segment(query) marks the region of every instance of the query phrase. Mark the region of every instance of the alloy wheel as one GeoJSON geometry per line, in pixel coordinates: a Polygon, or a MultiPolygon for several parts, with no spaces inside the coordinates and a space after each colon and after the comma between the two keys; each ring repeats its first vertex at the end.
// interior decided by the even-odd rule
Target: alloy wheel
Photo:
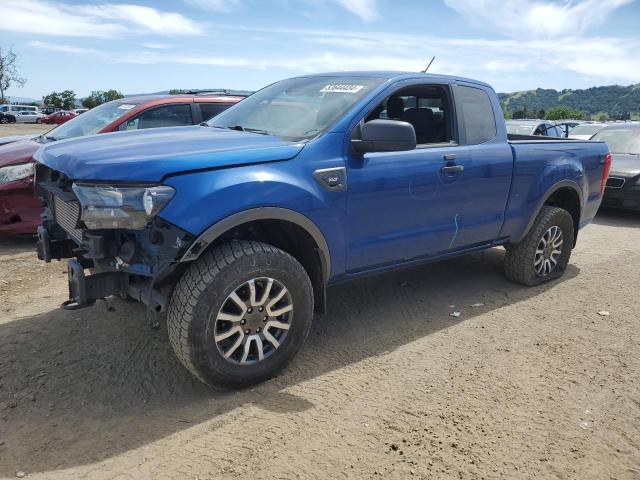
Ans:
{"type": "Polygon", "coordinates": [[[557,267],[559,258],[562,254],[563,238],[563,234],[561,228],[555,225],[550,227],[545,231],[540,240],[536,249],[534,260],[534,266],[535,272],[538,277],[545,277],[551,274],[557,267]]]}
{"type": "Polygon", "coordinates": [[[258,363],[272,355],[282,344],[290,328],[293,317],[293,304],[291,295],[287,288],[279,281],[268,277],[262,277],[249,280],[236,288],[224,301],[215,318],[214,331],[214,340],[218,350],[226,360],[232,363],[245,365],[258,363]]]}

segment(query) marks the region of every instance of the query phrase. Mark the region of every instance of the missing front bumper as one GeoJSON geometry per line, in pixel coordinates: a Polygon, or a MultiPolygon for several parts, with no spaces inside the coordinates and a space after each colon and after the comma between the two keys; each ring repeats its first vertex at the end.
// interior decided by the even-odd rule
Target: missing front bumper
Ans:
{"type": "Polygon", "coordinates": [[[73,259],[68,262],[68,275],[69,299],[60,306],[67,310],[74,310],[87,307],[93,305],[95,301],[112,295],[126,297],[128,292],[129,276],[123,272],[107,272],[94,274],[86,277],[84,273],[84,268],[77,260],[73,259]]]}
{"type": "Polygon", "coordinates": [[[130,273],[113,271],[97,273],[87,276],[81,263],[75,259],[68,261],[68,277],[69,299],[60,306],[66,310],[75,310],[91,306],[99,299],[103,299],[110,296],[118,296],[122,298],[131,298],[144,304],[154,312],[159,313],[166,311],[168,298],[159,291],[153,288],[151,279],[140,281],[133,280],[130,273]]]}

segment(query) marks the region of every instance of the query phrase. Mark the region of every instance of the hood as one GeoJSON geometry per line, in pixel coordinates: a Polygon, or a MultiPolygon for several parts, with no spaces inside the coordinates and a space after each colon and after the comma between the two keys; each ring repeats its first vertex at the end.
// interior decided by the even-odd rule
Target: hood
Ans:
{"type": "Polygon", "coordinates": [[[612,154],[612,159],[611,174],[621,174],[625,176],[634,176],[640,174],[640,155],[612,154]]]}
{"type": "Polygon", "coordinates": [[[32,140],[25,140],[23,141],[15,142],[0,146],[0,168],[5,166],[25,163],[31,161],[33,156],[40,146],[40,144],[32,140]]]}
{"type": "Polygon", "coordinates": [[[11,143],[19,141],[28,140],[38,137],[40,134],[36,134],[38,135],[22,135],[12,136],[0,137],[0,146],[11,143]]]}
{"type": "Polygon", "coordinates": [[[285,141],[273,136],[200,126],[188,126],[110,133],[59,141],[41,148],[34,158],[51,168],[60,171],[73,180],[119,181],[138,182],[157,182],[170,175],[194,170],[236,166],[291,159],[302,150],[304,144],[285,141]]]}

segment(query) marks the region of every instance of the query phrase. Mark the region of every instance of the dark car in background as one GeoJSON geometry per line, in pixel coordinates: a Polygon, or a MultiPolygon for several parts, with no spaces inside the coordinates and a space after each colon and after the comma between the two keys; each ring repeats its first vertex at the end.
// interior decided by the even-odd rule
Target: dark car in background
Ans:
{"type": "Polygon", "coordinates": [[[602,129],[592,137],[592,140],[603,141],[609,145],[612,156],[612,164],[610,174],[606,184],[602,206],[640,211],[640,123],[628,123],[624,124],[613,124],[602,129]]]}
{"type": "Polygon", "coordinates": [[[562,130],[553,122],[542,120],[506,120],[507,133],[511,135],[538,136],[543,136],[561,138],[565,137],[562,130]]]}
{"type": "Polygon", "coordinates": [[[0,112],[0,124],[16,123],[16,116],[13,114],[6,113],[2,112],[0,112]]]}
{"type": "Polygon", "coordinates": [[[34,234],[41,221],[42,204],[33,195],[33,169],[32,156],[41,146],[55,141],[90,135],[111,132],[177,126],[196,125],[215,116],[244,98],[242,95],[220,93],[212,95],[182,95],[144,96],[124,98],[103,104],[73,118],[69,121],[40,136],[0,146],[0,236],[7,235],[34,234]]]}

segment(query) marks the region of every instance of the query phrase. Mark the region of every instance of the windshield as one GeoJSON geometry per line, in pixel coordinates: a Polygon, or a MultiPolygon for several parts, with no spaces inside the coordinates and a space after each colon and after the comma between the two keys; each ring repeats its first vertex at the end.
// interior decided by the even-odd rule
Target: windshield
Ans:
{"type": "Polygon", "coordinates": [[[621,129],[617,130],[613,129],[609,130],[609,129],[602,130],[593,137],[591,140],[606,141],[612,154],[627,154],[640,155],[640,128],[637,129],[621,129]]]}
{"type": "Polygon", "coordinates": [[[114,121],[138,105],[130,103],[124,103],[121,101],[114,101],[103,104],[75,117],[63,124],[47,133],[46,137],[52,139],[59,140],[95,134],[114,121]]]}
{"type": "Polygon", "coordinates": [[[280,81],[259,91],[207,122],[209,126],[251,131],[277,136],[287,140],[298,141],[313,138],[326,130],[361,99],[386,80],[385,78],[341,77],[310,77],[296,78],[280,81]]]}
{"type": "Polygon", "coordinates": [[[570,130],[570,136],[577,135],[592,135],[596,133],[601,130],[605,126],[594,124],[582,124],[577,126],[570,130]]]}
{"type": "Polygon", "coordinates": [[[531,135],[534,125],[526,124],[517,124],[507,123],[506,125],[508,134],[525,135],[531,135]]]}

